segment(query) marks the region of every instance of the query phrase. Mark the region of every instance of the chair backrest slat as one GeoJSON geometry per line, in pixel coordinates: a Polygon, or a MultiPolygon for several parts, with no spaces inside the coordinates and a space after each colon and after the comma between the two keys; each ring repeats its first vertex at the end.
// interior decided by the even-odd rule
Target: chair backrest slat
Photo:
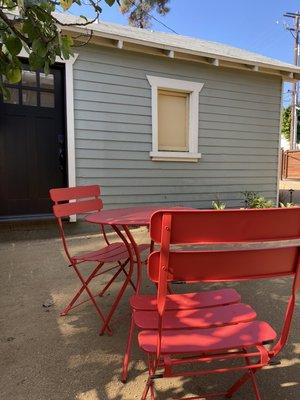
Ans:
{"type": "Polygon", "coordinates": [[[101,200],[102,199],[91,199],[93,200],[88,200],[78,201],[70,203],[57,204],[53,205],[53,212],[56,217],[59,218],[65,217],[76,214],[83,214],[91,212],[95,212],[99,211],[103,208],[103,204],[101,200]]]}
{"type": "Polygon", "coordinates": [[[151,280],[159,282],[159,272],[162,267],[162,254],[166,259],[166,252],[169,253],[168,264],[163,267],[168,269],[168,281],[188,281],[192,282],[209,281],[228,281],[263,278],[271,278],[282,276],[294,275],[298,269],[299,257],[300,222],[300,208],[291,209],[253,210],[205,211],[180,211],[168,210],[156,212],[151,219],[150,231],[151,239],[162,246],[160,251],[153,252],[149,257],[148,264],[148,273],[151,280]],[[209,244],[210,243],[226,243],[227,250],[211,249],[187,248],[187,245],[209,244]],[[164,226],[163,217],[167,214],[171,216],[169,227],[164,226]],[[247,249],[248,244],[256,244],[261,241],[261,248],[247,249]],[[184,246],[172,250],[170,245],[179,243],[184,246]],[[166,246],[164,238],[168,235],[169,239],[169,246],[166,246]],[[245,248],[241,248],[240,243],[246,243],[245,248]]]}
{"type": "MultiPolygon", "coordinates": [[[[205,282],[234,281],[238,280],[268,278],[292,275],[295,271],[299,253],[298,248],[293,248],[258,250],[234,251],[192,251],[182,252],[170,251],[169,255],[168,276],[168,281],[205,282]]],[[[149,276],[152,281],[158,282],[159,278],[160,252],[158,251],[150,254],[148,265],[149,276]]]]}
{"type": "Polygon", "coordinates": [[[90,185],[88,186],[83,186],[63,188],[55,188],[50,190],[50,196],[52,200],[56,203],[59,202],[72,200],[77,199],[89,198],[94,197],[99,197],[100,193],[100,187],[97,185],[90,185]]]}
{"type": "MultiPolygon", "coordinates": [[[[299,208],[285,208],[277,209],[272,209],[222,210],[224,211],[210,210],[172,211],[172,229],[170,241],[171,244],[217,243],[236,242],[243,242],[259,240],[263,240],[299,238],[300,236],[299,208]]],[[[158,212],[153,215],[151,222],[151,239],[160,244],[162,232],[162,213],[158,212]]]]}
{"type": "Polygon", "coordinates": [[[54,215],[58,218],[66,217],[71,215],[80,214],[99,211],[103,208],[102,200],[98,198],[100,194],[100,187],[97,185],[91,185],[87,186],[83,186],[66,188],[56,188],[50,190],[50,196],[54,203],[53,208],[54,215]]]}

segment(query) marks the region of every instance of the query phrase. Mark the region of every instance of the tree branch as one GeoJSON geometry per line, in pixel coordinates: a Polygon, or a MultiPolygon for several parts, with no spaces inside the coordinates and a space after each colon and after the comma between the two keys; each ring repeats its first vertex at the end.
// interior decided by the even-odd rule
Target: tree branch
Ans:
{"type": "Polygon", "coordinates": [[[86,26],[95,22],[99,17],[100,13],[98,11],[96,17],[92,20],[87,21],[84,23],[79,23],[81,22],[75,23],[63,23],[56,18],[52,15],[51,16],[54,21],[61,26],[86,26]]]}
{"type": "Polygon", "coordinates": [[[8,26],[11,31],[24,42],[28,45],[30,44],[30,42],[28,38],[24,36],[21,32],[16,29],[14,25],[13,20],[10,20],[4,12],[0,8],[0,17],[4,23],[8,26]]]}

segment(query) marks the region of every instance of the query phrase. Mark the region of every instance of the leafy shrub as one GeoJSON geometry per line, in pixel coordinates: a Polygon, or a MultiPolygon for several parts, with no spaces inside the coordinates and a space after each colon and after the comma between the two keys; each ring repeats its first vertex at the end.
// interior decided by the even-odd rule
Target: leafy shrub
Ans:
{"type": "Polygon", "coordinates": [[[273,201],[265,198],[266,197],[261,196],[257,193],[252,191],[246,191],[242,193],[244,197],[245,207],[248,208],[270,208],[275,207],[275,205],[273,201]]]}
{"type": "Polygon", "coordinates": [[[289,196],[287,192],[287,191],[280,191],[279,196],[279,207],[291,207],[295,206],[292,199],[294,190],[292,189],[291,188],[288,192],[289,192],[289,196]]]}
{"type": "Polygon", "coordinates": [[[212,201],[212,208],[216,210],[222,210],[226,208],[226,203],[221,201],[222,200],[216,199],[218,200],[212,201]]]}
{"type": "Polygon", "coordinates": [[[294,203],[288,202],[279,202],[279,206],[282,208],[290,208],[295,206],[294,203]]]}

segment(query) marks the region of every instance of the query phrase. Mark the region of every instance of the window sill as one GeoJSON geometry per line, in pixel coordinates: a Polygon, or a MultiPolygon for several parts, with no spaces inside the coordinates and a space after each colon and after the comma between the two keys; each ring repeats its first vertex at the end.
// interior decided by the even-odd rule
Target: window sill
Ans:
{"type": "Polygon", "coordinates": [[[150,156],[153,162],[154,161],[167,161],[172,162],[176,161],[183,162],[198,162],[201,157],[201,153],[176,152],[160,151],[158,152],[150,152],[150,156]]]}

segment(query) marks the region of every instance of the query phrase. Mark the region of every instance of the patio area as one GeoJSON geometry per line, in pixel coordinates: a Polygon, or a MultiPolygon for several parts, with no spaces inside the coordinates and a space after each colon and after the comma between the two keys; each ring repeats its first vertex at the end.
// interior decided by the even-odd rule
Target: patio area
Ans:
{"type": "MultiPolygon", "coordinates": [[[[37,226],[25,225],[18,229],[7,226],[1,229],[1,240],[0,299],[1,309],[0,366],[1,398],[8,400],[108,400],[131,400],[140,398],[147,377],[146,358],[139,349],[135,339],[133,354],[129,372],[128,383],[124,385],[120,380],[121,366],[130,319],[130,311],[128,300],[133,291],[129,286],[112,320],[113,336],[98,336],[99,320],[92,308],[88,303],[74,310],[67,317],[60,317],[59,312],[74,292],[78,284],[73,272],[66,267],[66,259],[54,224],[48,223],[37,226]],[[43,307],[44,303],[50,307],[43,307]]],[[[299,298],[288,342],[280,355],[281,365],[264,369],[258,376],[261,392],[264,399],[299,400],[300,351],[299,334],[300,318],[299,298]]],[[[243,302],[250,304],[257,310],[259,319],[269,321],[278,333],[280,331],[290,286],[290,279],[277,279],[272,281],[243,282],[231,284],[241,293],[243,302]]],[[[208,377],[162,380],[156,382],[157,392],[160,399],[193,395],[205,391],[217,390],[222,386],[228,386],[236,380],[236,375],[231,373],[208,377]]],[[[69,230],[70,243],[76,252],[93,250],[99,243],[99,236],[92,231],[87,233],[71,226],[69,230]]],[[[248,382],[234,398],[246,400],[254,399],[248,382]]],[[[141,228],[133,231],[138,243],[147,241],[148,234],[146,229],[141,228]]],[[[151,282],[144,278],[143,293],[154,293],[154,288],[151,282]]],[[[115,287],[104,296],[104,311],[108,310],[109,302],[115,287]]],[[[178,285],[173,288],[176,292],[187,291],[186,286],[178,285]]],[[[200,285],[208,289],[219,285],[211,285],[200,285]]]]}

